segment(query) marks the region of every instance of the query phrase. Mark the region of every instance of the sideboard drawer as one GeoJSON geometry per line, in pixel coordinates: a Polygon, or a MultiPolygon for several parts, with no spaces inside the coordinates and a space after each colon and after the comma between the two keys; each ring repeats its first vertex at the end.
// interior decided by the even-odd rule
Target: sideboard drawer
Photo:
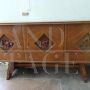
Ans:
{"type": "Polygon", "coordinates": [[[90,53],[88,52],[81,52],[77,53],[79,52],[74,53],[76,52],[71,53],[70,51],[69,56],[68,62],[69,61],[72,63],[90,63],[90,53]]]}
{"type": "Polygon", "coordinates": [[[25,53],[15,53],[11,52],[13,53],[9,52],[7,53],[3,52],[0,52],[0,61],[7,61],[16,62],[17,61],[18,62],[25,61],[25,53]]]}
{"type": "Polygon", "coordinates": [[[11,56],[10,53],[0,52],[0,61],[10,61],[11,56]]]}
{"type": "Polygon", "coordinates": [[[64,53],[57,52],[55,53],[50,53],[46,52],[48,53],[40,52],[35,52],[31,53],[26,53],[27,60],[37,62],[59,62],[59,63],[64,61],[64,53]]]}
{"type": "Polygon", "coordinates": [[[55,61],[55,56],[56,58],[56,59],[60,60],[64,60],[64,56],[62,52],[61,54],[61,50],[64,50],[64,25],[24,25],[22,29],[23,30],[24,46],[24,51],[25,49],[27,53],[26,54],[27,60],[31,60],[30,55],[32,55],[34,61],[38,61],[42,60],[41,61],[46,57],[47,60],[50,61],[55,61]],[[54,55],[53,53],[54,51],[54,55]],[[56,54],[57,52],[57,56],[56,54]]]}

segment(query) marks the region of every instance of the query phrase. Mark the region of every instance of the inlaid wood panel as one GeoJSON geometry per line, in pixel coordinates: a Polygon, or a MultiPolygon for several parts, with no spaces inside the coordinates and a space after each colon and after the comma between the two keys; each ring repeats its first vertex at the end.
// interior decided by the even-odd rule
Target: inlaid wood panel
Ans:
{"type": "Polygon", "coordinates": [[[19,25],[0,25],[0,60],[12,61],[16,60],[14,61],[18,60],[16,61],[21,60],[25,60],[25,57],[24,59],[25,55],[22,51],[24,50],[23,41],[22,33],[21,26],[19,25]]]}
{"type": "Polygon", "coordinates": [[[55,60],[59,61],[61,60],[62,62],[63,58],[63,53],[60,51],[64,49],[64,25],[24,25],[22,29],[23,30],[24,46],[24,51],[25,49],[27,53],[26,54],[26,58],[27,60],[31,60],[33,59],[35,61],[41,61],[45,59],[48,61],[57,61],[55,60]]]}
{"type": "Polygon", "coordinates": [[[72,24],[70,25],[69,23],[67,26],[66,24],[66,29],[65,33],[66,37],[66,51],[67,49],[69,53],[70,52],[69,56],[70,54],[70,60],[77,62],[83,63],[87,62],[86,63],[90,62],[90,50],[89,52],[90,48],[90,24],[72,24]]]}

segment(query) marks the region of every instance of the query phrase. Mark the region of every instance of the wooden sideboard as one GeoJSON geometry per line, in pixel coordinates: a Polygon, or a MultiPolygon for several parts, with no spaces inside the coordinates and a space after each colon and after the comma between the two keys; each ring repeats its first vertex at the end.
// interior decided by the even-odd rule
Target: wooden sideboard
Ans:
{"type": "Polygon", "coordinates": [[[65,64],[67,61],[69,64],[73,64],[78,65],[78,66],[83,77],[84,81],[87,81],[87,73],[85,68],[85,64],[89,64],[90,62],[90,57],[89,53],[90,47],[90,23],[72,23],[62,24],[56,23],[58,24],[52,24],[48,23],[46,24],[12,24],[0,25],[0,61],[5,61],[9,62],[9,65],[7,75],[7,79],[9,79],[15,67],[23,66],[27,66],[27,67],[31,65],[32,61],[39,66],[43,62],[45,62],[49,64],[48,66],[53,66],[50,64],[56,64],[54,63],[61,64],[65,64]]]}

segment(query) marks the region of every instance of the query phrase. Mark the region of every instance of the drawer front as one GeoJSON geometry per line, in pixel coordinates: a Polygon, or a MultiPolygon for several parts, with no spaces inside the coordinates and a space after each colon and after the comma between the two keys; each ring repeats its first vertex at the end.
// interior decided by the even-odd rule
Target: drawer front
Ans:
{"type": "Polygon", "coordinates": [[[39,53],[35,52],[31,52],[33,53],[26,53],[27,59],[27,60],[37,62],[63,62],[64,59],[63,54],[63,53],[58,52],[50,53],[38,52],[39,53]]]}
{"type": "Polygon", "coordinates": [[[34,61],[41,61],[46,57],[48,61],[55,61],[55,56],[57,60],[61,60],[59,59],[63,60],[63,53],[61,53],[61,50],[65,49],[64,48],[64,25],[25,25],[22,30],[23,30],[24,35],[23,39],[24,37],[24,49],[26,52],[26,54],[27,60],[31,60],[30,55],[32,56],[34,61]]]}
{"type": "Polygon", "coordinates": [[[66,51],[67,49],[70,54],[70,55],[69,59],[72,61],[79,62],[87,62],[87,64],[90,60],[90,55],[89,57],[90,53],[90,50],[89,52],[90,48],[90,24],[73,24],[69,25],[66,25],[66,29],[65,33],[66,37],[66,51]]]}
{"type": "Polygon", "coordinates": [[[86,52],[78,52],[80,53],[76,52],[67,52],[69,53],[68,58],[66,61],[68,60],[69,62],[74,63],[90,63],[90,53],[88,52],[84,53],[86,52]]]}
{"type": "Polygon", "coordinates": [[[22,50],[24,50],[23,39],[21,27],[20,25],[0,25],[0,60],[7,60],[8,58],[8,61],[18,60],[19,58],[19,60],[26,59],[23,57],[25,56],[24,52],[22,56],[22,50]],[[20,55],[17,55],[18,52],[20,55]]]}
{"type": "Polygon", "coordinates": [[[9,62],[9,61],[14,62],[18,62],[25,61],[25,53],[21,53],[17,52],[18,53],[14,52],[16,53],[11,52],[13,53],[9,52],[4,53],[6,52],[0,52],[0,61],[4,61],[9,62]]]}

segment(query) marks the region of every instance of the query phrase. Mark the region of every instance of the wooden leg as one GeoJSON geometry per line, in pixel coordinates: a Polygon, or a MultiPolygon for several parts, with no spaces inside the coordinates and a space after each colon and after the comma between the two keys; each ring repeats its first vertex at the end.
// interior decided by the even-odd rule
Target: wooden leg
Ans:
{"type": "Polygon", "coordinates": [[[89,82],[88,81],[88,79],[86,69],[84,64],[80,64],[80,72],[85,83],[89,82]]]}
{"type": "Polygon", "coordinates": [[[9,80],[10,80],[10,79],[12,76],[12,74],[14,70],[14,63],[13,62],[9,62],[8,64],[7,75],[6,79],[9,80]]]}

